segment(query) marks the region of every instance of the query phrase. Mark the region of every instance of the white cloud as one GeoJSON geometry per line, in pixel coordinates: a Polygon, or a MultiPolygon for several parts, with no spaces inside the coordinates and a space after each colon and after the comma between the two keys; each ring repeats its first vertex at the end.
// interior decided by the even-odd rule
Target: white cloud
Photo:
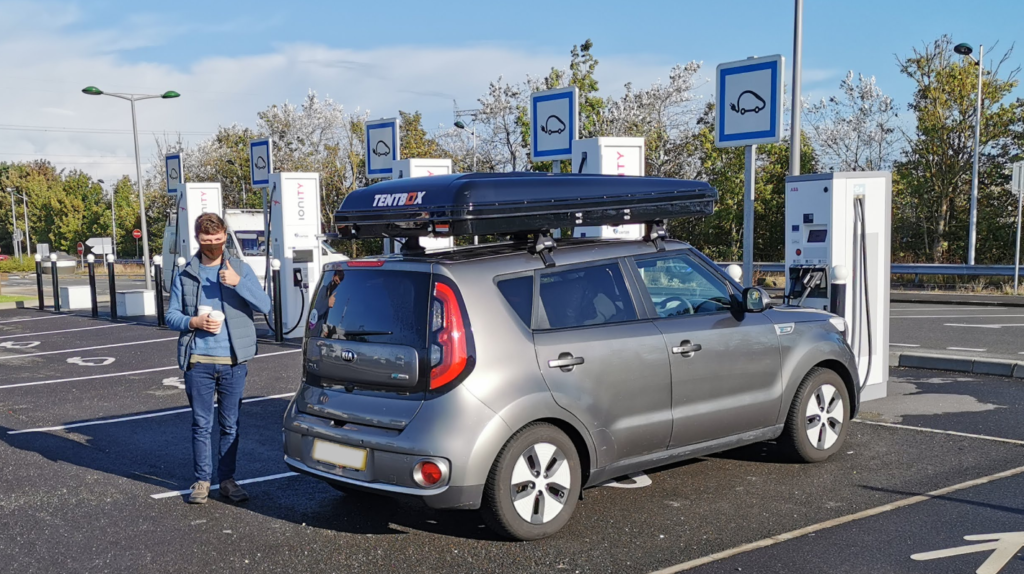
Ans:
{"type": "MultiPolygon", "coordinates": [[[[129,103],[110,97],[88,97],[80,89],[91,84],[107,91],[160,93],[171,88],[183,94],[180,99],[137,102],[139,131],[213,133],[219,125],[255,125],[256,113],[275,103],[300,102],[310,88],[343,104],[348,110],[367,109],[376,117],[396,115],[398,110],[423,112],[425,128],[452,123],[453,98],[462,107],[475,108],[476,100],[500,74],[513,83],[568,64],[568,49],[558,53],[541,53],[494,45],[459,47],[429,46],[399,46],[362,50],[317,43],[283,44],[266,53],[229,57],[215,54],[181,65],[132,61],[126,51],[141,47],[162,45],[173,51],[166,27],[142,16],[108,29],[83,29],[82,15],[74,6],[61,4],[12,3],[0,5],[9,25],[7,34],[0,36],[0,52],[18,55],[0,60],[0,76],[14,82],[19,88],[3,90],[0,100],[0,126],[47,126],[79,130],[123,130],[119,133],[82,133],[74,131],[18,131],[1,129],[0,160],[31,160],[33,152],[63,167],[79,167],[108,182],[123,174],[135,174],[129,103]]],[[[618,94],[628,80],[641,87],[667,75],[673,62],[651,57],[616,58],[602,55],[598,73],[603,95],[618,94]]],[[[153,134],[140,134],[143,162],[147,164],[156,150],[153,134]]],[[[183,135],[186,140],[202,139],[202,135],[183,135]]]]}

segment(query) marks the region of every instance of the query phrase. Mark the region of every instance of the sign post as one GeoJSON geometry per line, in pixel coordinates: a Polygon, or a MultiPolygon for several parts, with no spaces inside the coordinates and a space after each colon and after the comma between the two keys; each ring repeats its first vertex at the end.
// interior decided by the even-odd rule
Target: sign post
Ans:
{"type": "MultiPolygon", "coordinates": [[[[264,228],[264,236],[266,243],[265,253],[267,269],[269,268],[272,255],[270,245],[270,213],[269,209],[271,198],[267,196],[270,176],[273,172],[272,165],[272,138],[264,138],[250,142],[250,162],[251,184],[253,189],[260,188],[263,202],[264,228]]],[[[269,293],[271,288],[269,282],[265,280],[265,288],[269,293]]]]}
{"type": "Polygon", "coordinates": [[[142,232],[138,229],[134,229],[132,234],[136,241],[136,260],[139,256],[139,240],[142,236],[142,232]]]}
{"type": "Polygon", "coordinates": [[[84,249],[84,244],[82,242],[78,242],[76,248],[77,246],[77,253],[84,268],[84,259],[83,259],[85,248],[84,249]]]}
{"type": "Polygon", "coordinates": [[[371,179],[391,178],[394,174],[393,164],[400,159],[400,118],[385,118],[385,119],[371,120],[365,123],[366,158],[367,176],[371,179]]]}
{"type": "Polygon", "coordinates": [[[532,93],[530,105],[531,133],[531,161],[553,160],[552,173],[558,173],[560,169],[560,161],[564,159],[572,160],[572,144],[578,137],[578,89],[574,86],[561,88],[532,93]]]}
{"type": "Polygon", "coordinates": [[[781,142],[784,57],[775,55],[720,64],[716,70],[715,142],[717,147],[745,147],[744,233],[743,244],[743,286],[751,286],[753,281],[754,213],[756,160],[756,144],[781,142]]]}
{"type": "Polygon", "coordinates": [[[1024,202],[1024,162],[1014,162],[1012,170],[1012,191],[1018,196],[1017,226],[1015,248],[1014,287],[1014,295],[1018,294],[1020,267],[1021,228],[1022,208],[1022,202],[1024,202]]]}

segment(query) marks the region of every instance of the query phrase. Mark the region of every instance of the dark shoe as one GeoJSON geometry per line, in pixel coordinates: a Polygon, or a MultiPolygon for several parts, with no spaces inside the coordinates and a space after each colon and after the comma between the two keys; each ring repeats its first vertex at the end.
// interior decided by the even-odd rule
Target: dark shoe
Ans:
{"type": "Polygon", "coordinates": [[[232,501],[238,503],[249,500],[249,496],[243,488],[232,478],[224,481],[220,483],[220,495],[227,498],[232,501]]]}
{"type": "Polygon", "coordinates": [[[188,503],[193,504],[203,504],[207,502],[210,490],[210,481],[198,481],[192,485],[190,494],[187,500],[188,503]]]}

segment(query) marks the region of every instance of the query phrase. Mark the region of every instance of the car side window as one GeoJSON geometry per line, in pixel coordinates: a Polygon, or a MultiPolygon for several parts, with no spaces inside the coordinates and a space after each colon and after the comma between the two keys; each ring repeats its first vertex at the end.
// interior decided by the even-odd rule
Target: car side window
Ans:
{"type": "Polygon", "coordinates": [[[531,325],[531,321],[533,310],[533,275],[498,280],[497,287],[510,306],[528,329],[531,325]]]}
{"type": "Polygon", "coordinates": [[[540,328],[562,328],[606,324],[635,320],[637,316],[634,304],[627,290],[621,270],[617,262],[541,273],[539,286],[540,308],[540,328]]]}
{"type": "Polygon", "coordinates": [[[636,267],[658,314],[661,318],[712,313],[730,310],[731,302],[730,290],[724,282],[686,253],[679,253],[636,261],[636,267]]]}

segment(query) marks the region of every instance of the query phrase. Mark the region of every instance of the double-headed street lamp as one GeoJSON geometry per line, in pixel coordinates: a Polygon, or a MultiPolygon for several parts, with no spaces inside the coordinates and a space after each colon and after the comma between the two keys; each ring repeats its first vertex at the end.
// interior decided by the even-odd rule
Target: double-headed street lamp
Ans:
{"type": "Polygon", "coordinates": [[[966,43],[960,43],[954,47],[954,52],[970,59],[978,66],[978,83],[974,146],[971,196],[968,253],[967,265],[975,265],[975,258],[979,172],[980,127],[982,116],[982,104],[983,98],[982,93],[983,71],[983,45],[979,45],[979,55],[977,59],[972,56],[973,50],[972,46],[966,43]]]}
{"type": "Polygon", "coordinates": [[[158,98],[167,99],[178,98],[180,94],[172,90],[159,95],[115,93],[106,93],[93,86],[88,86],[81,91],[88,95],[106,95],[130,101],[131,105],[137,174],[137,182],[140,205],[141,230],[143,238],[143,261],[146,279],[146,289],[150,291],[153,287],[150,272],[151,262],[149,252],[147,225],[145,213],[145,204],[141,171],[141,163],[135,106],[135,101],[158,98]]]}
{"type": "MultiPolygon", "coordinates": [[[[15,198],[20,196],[23,201],[23,206],[25,229],[26,252],[25,255],[31,255],[30,230],[27,203],[27,195],[23,193],[20,194],[15,191],[15,188],[6,188],[6,191],[11,194],[12,208],[12,223],[13,221],[16,235],[17,230],[17,221],[15,209],[15,198]]],[[[20,250],[20,246],[15,246],[20,250]]]]}

